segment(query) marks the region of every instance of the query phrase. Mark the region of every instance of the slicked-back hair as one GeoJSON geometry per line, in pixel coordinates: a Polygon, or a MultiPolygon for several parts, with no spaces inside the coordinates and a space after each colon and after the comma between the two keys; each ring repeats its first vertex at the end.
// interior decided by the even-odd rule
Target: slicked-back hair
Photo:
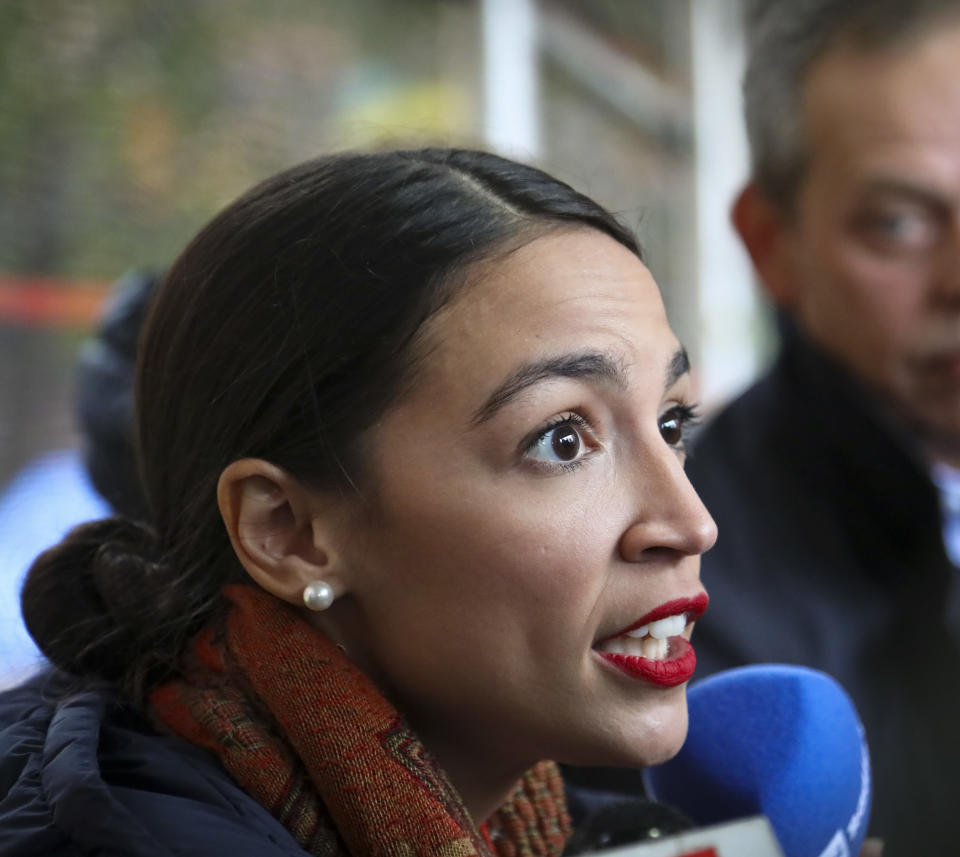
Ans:
{"type": "Polygon", "coordinates": [[[463,286],[472,267],[555,229],[596,229],[640,256],[634,235],[598,204],[538,169],[483,152],[453,149],[423,149],[374,153],[347,153],[313,160],[276,175],[243,195],[203,228],[171,268],[154,299],[139,352],[136,413],[141,482],[150,512],[149,524],[117,518],[81,526],[33,563],[21,596],[27,627],[49,659],[70,673],[118,683],[128,699],[138,704],[153,684],[176,672],[187,640],[222,607],[222,586],[246,579],[230,545],[217,505],[216,486],[224,467],[243,457],[259,457],[280,466],[307,486],[342,492],[362,491],[365,476],[362,437],[416,374],[420,327],[463,286]]]}

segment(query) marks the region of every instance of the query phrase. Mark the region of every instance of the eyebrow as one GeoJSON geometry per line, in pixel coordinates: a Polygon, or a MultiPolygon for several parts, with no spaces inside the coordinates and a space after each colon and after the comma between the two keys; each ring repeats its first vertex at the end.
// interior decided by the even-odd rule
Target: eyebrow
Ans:
{"type": "Polygon", "coordinates": [[[947,208],[949,204],[942,191],[935,187],[922,183],[915,183],[905,180],[882,177],[868,177],[863,184],[864,191],[868,195],[887,195],[903,197],[915,202],[938,207],[947,208]]]}
{"type": "MultiPolygon", "coordinates": [[[[545,380],[556,378],[592,379],[603,381],[621,390],[627,387],[626,371],[621,361],[608,354],[600,352],[583,352],[552,357],[523,365],[514,372],[495,390],[472,416],[471,424],[478,425],[492,418],[497,412],[516,399],[527,389],[545,380]]],[[[667,365],[664,388],[667,389],[689,371],[690,365],[686,350],[681,347],[672,356],[667,365]]]]}
{"type": "Polygon", "coordinates": [[[680,378],[689,373],[691,367],[688,353],[682,345],[672,356],[667,366],[664,388],[666,390],[673,386],[680,378]]]}

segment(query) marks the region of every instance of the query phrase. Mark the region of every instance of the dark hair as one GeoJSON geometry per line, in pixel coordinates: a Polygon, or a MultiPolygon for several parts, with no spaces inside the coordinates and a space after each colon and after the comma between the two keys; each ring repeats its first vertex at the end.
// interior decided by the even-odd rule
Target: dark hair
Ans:
{"type": "Polygon", "coordinates": [[[840,45],[869,53],[900,45],[933,30],[938,23],[951,17],[960,17],[960,4],[955,0],[754,0],[746,6],[747,64],[743,85],[746,126],[751,153],[753,178],[766,195],[787,209],[791,206],[808,162],[802,101],[805,83],[811,67],[829,50],[840,45]]]}
{"type": "Polygon", "coordinates": [[[640,256],[634,236],[598,204],[537,169],[474,150],[426,150],[341,154],[301,164],[258,185],[221,212],[195,238],[172,267],[154,301],[141,346],[137,383],[138,454],[152,528],[118,518],[80,526],[36,560],[23,587],[22,604],[27,627],[45,654],[65,671],[116,682],[135,704],[154,683],[175,672],[186,641],[222,606],[221,589],[226,582],[245,579],[217,510],[216,484],[230,462],[248,456],[267,459],[311,486],[351,491],[363,480],[361,437],[416,372],[416,332],[462,283],[468,264],[501,254],[554,228],[588,227],[605,233],[640,256]]]}

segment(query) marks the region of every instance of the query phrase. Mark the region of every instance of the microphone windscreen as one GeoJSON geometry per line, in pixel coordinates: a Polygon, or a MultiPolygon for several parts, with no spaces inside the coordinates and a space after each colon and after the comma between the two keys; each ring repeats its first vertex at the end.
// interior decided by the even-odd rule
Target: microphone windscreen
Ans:
{"type": "Polygon", "coordinates": [[[688,692],[690,730],[680,753],[669,762],[645,771],[645,783],[652,796],[683,811],[699,824],[707,825],[762,813],[769,819],[787,857],[828,857],[858,854],[866,832],[871,800],[870,763],[863,728],[852,702],[837,682],[825,673],[802,667],[782,665],[753,665],[718,673],[693,685],[688,692]]]}

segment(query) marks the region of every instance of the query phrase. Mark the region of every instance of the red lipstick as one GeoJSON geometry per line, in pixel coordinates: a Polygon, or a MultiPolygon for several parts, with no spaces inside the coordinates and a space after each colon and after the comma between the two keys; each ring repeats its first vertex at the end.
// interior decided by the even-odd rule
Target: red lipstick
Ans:
{"type": "MultiPolygon", "coordinates": [[[[631,677],[638,678],[659,686],[672,687],[688,681],[693,675],[696,665],[696,654],[691,644],[680,635],[669,637],[667,641],[667,655],[663,658],[648,658],[633,654],[597,650],[597,654],[610,665],[631,677]]],[[[697,620],[707,608],[708,600],[706,593],[701,593],[694,598],[673,600],[654,609],[640,619],[606,640],[626,635],[629,631],[671,616],[686,614],[687,623],[697,620]]]]}
{"type": "Polygon", "coordinates": [[[651,611],[629,626],[610,636],[613,637],[620,636],[643,625],[674,615],[687,614],[689,622],[695,621],[701,617],[708,607],[709,599],[706,592],[702,592],[694,598],[677,599],[667,602],[651,611]]]}
{"type": "Polygon", "coordinates": [[[684,683],[692,677],[696,666],[696,654],[691,644],[682,637],[670,638],[668,657],[662,660],[656,660],[630,655],[598,652],[599,656],[612,665],[628,675],[639,678],[660,686],[671,687],[684,683]]]}

